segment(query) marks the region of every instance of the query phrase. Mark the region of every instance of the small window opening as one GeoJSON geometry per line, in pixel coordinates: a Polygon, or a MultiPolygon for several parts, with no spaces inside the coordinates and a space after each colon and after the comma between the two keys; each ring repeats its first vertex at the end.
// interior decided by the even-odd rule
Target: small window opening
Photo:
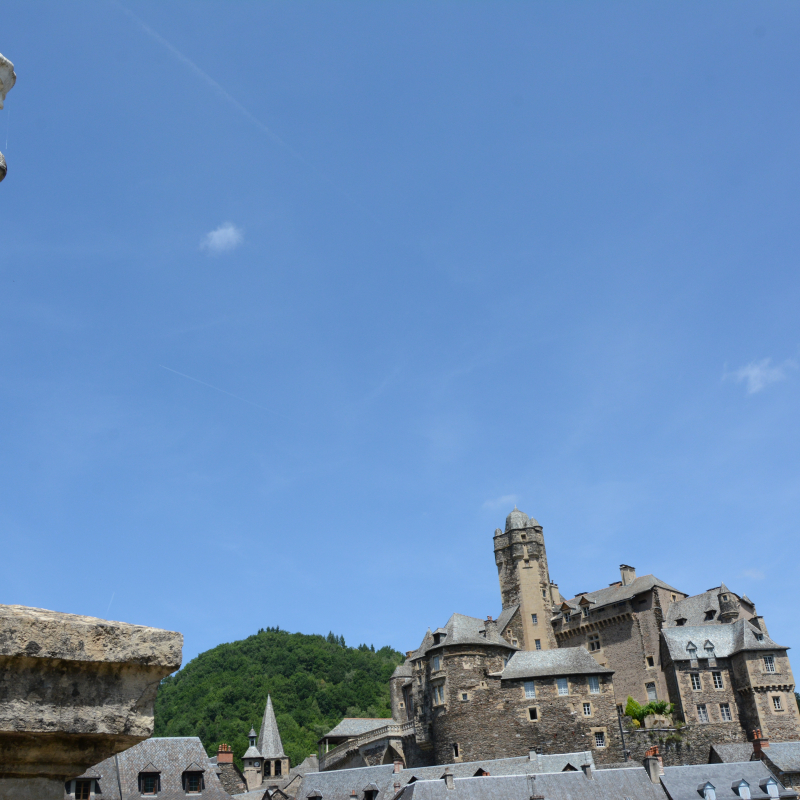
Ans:
{"type": "Polygon", "coordinates": [[[538,718],[538,710],[535,708],[529,708],[528,710],[529,720],[532,721],[536,721],[538,718]]]}
{"type": "Polygon", "coordinates": [[[79,780],[75,782],[75,800],[89,800],[90,798],[93,780],[79,780]]]}
{"type": "Polygon", "coordinates": [[[590,717],[592,714],[591,705],[592,704],[588,702],[584,702],[583,705],[583,715],[586,717],[590,717]]]}
{"type": "Polygon", "coordinates": [[[654,665],[654,657],[652,656],[647,656],[647,663],[648,667],[653,667],[654,665]]]}
{"type": "Polygon", "coordinates": [[[595,746],[598,748],[603,748],[606,746],[605,737],[605,733],[601,731],[594,732],[595,746]]]}
{"type": "Polygon", "coordinates": [[[454,758],[459,758],[460,754],[459,751],[459,747],[458,743],[453,743],[452,748],[453,746],[453,752],[454,758]]]}

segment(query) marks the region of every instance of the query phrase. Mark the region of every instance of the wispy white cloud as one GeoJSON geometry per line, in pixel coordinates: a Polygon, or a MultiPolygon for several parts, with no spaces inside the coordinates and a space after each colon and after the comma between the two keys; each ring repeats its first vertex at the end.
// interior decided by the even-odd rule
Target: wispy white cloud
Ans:
{"type": "Polygon", "coordinates": [[[756,580],[762,580],[766,577],[764,571],[757,569],[747,569],[742,572],[742,576],[750,578],[756,580]]]}
{"type": "Polygon", "coordinates": [[[506,508],[513,504],[515,504],[517,500],[517,495],[510,494],[498,497],[498,498],[486,500],[483,504],[483,509],[491,509],[506,508]]]}
{"type": "Polygon", "coordinates": [[[205,250],[210,254],[217,254],[234,249],[243,241],[243,231],[231,222],[225,222],[215,229],[206,235],[201,243],[201,249],[205,250]]]}
{"type": "Polygon", "coordinates": [[[797,367],[797,363],[790,359],[776,365],[772,365],[772,358],[766,358],[759,361],[754,361],[730,373],[726,373],[725,377],[731,377],[738,382],[746,384],[748,395],[760,392],[770,384],[784,380],[787,376],[787,371],[797,367]]]}

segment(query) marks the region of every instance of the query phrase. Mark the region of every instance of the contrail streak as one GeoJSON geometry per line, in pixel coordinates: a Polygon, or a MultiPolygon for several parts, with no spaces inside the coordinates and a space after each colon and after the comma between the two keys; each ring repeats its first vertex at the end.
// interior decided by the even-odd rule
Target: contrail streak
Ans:
{"type": "Polygon", "coordinates": [[[266,125],[262,122],[206,72],[149,26],[125,6],[117,0],[110,0],[130,18],[148,35],[164,47],[182,63],[188,67],[199,77],[271,139],[282,147],[296,159],[315,173],[317,177],[326,182],[377,224],[385,229],[385,225],[366,207],[338,185],[277,135],[266,125]]]}
{"type": "Polygon", "coordinates": [[[110,612],[111,605],[112,605],[115,594],[115,592],[112,592],[112,595],[109,603],[108,606],[106,614],[106,618],[107,618],[110,612]]]}
{"type": "Polygon", "coordinates": [[[225,390],[183,373],[163,365],[158,365],[162,368],[180,376],[217,391],[270,413],[274,414],[283,418],[289,420],[290,418],[273,410],[260,405],[240,396],[236,395],[225,390]]]}
{"type": "Polygon", "coordinates": [[[305,159],[255,116],[206,72],[149,26],[131,11],[116,0],[111,0],[142,29],[142,30],[168,50],[180,61],[187,66],[210,86],[272,139],[286,149],[297,159],[305,162],[305,159]]]}

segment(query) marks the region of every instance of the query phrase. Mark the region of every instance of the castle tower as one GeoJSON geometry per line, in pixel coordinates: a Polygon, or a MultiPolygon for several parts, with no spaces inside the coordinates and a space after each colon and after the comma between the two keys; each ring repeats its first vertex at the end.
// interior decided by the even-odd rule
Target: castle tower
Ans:
{"type": "Polygon", "coordinates": [[[727,589],[724,583],[721,583],[718,594],[718,599],[720,611],[718,619],[723,623],[730,623],[738,620],[740,608],[738,597],[727,589]]]}
{"type": "Polygon", "coordinates": [[[523,640],[520,645],[524,650],[553,649],[557,647],[551,622],[552,608],[559,598],[557,587],[550,582],[542,525],[516,508],[506,518],[505,531],[497,529],[494,536],[495,559],[498,569],[503,611],[519,605],[520,624],[523,640]]]}
{"type": "Polygon", "coordinates": [[[259,788],[262,782],[262,758],[260,753],[256,746],[256,735],[255,730],[251,728],[249,735],[249,747],[242,757],[244,777],[248,792],[259,788]]]}
{"type": "Polygon", "coordinates": [[[279,733],[271,699],[269,694],[257,743],[257,747],[263,759],[263,774],[265,783],[271,778],[287,777],[289,770],[289,759],[285,756],[282,745],[282,741],[279,733]]]}

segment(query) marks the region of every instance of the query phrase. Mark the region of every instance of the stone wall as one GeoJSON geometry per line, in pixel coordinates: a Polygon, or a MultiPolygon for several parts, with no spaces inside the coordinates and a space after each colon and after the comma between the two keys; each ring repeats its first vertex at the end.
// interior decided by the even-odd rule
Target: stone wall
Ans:
{"type": "Polygon", "coordinates": [[[624,730],[626,749],[631,753],[631,759],[641,763],[645,756],[645,750],[657,744],[665,766],[674,766],[709,763],[711,744],[743,743],[747,741],[747,737],[738,725],[726,725],[718,723],[711,723],[700,725],[687,725],[681,728],[624,730]]]}
{"type": "Polygon", "coordinates": [[[721,658],[716,660],[716,666],[709,666],[706,659],[698,660],[698,667],[692,667],[688,661],[680,662],[669,669],[674,669],[673,684],[679,692],[679,699],[675,699],[677,709],[682,710],[684,721],[689,724],[700,723],[698,705],[705,705],[709,719],[709,723],[739,727],[744,731],[749,730],[740,705],[740,696],[736,689],[735,679],[731,669],[730,659],[721,658]],[[728,704],[733,720],[727,723],[722,720],[721,704],[728,704]],[[714,673],[718,673],[724,685],[719,689],[714,687],[714,673]],[[693,674],[700,682],[700,688],[695,690],[691,684],[693,674]]]}
{"type": "Polygon", "coordinates": [[[623,759],[613,687],[609,677],[600,675],[601,693],[590,694],[586,675],[569,678],[570,695],[558,696],[555,678],[535,679],[536,699],[525,698],[524,680],[503,681],[496,675],[488,674],[502,669],[502,657],[464,651],[450,654],[442,661],[445,678],[445,705],[432,708],[431,719],[435,764],[526,755],[534,748],[546,753],[593,750],[598,763],[618,762],[623,759]],[[596,748],[594,732],[603,732],[606,747],[596,748]],[[589,703],[590,715],[584,716],[583,703],[589,703]],[[531,719],[529,709],[535,709],[536,720],[531,719]]]}

